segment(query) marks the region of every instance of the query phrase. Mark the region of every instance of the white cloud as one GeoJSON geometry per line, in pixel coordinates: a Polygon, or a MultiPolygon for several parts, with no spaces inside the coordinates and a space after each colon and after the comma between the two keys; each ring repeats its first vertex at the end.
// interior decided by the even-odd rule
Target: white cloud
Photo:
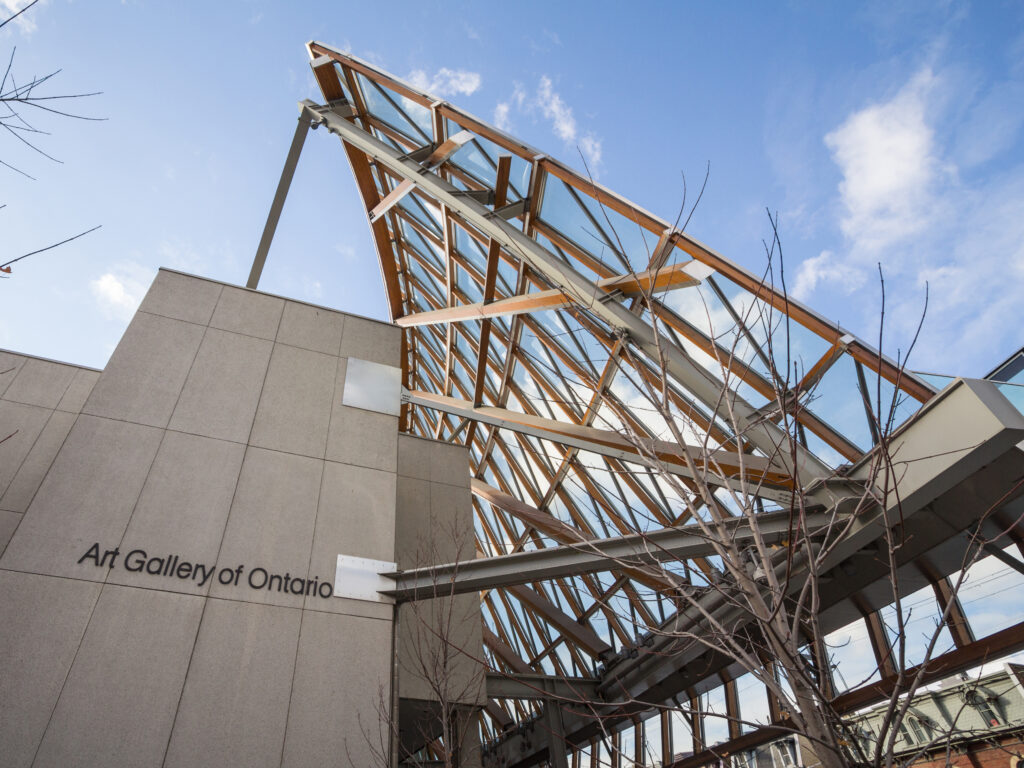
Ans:
{"type": "Polygon", "coordinates": [[[513,92],[509,100],[497,104],[494,111],[493,120],[495,126],[504,131],[509,131],[512,127],[510,116],[513,106],[518,110],[523,110],[527,95],[525,90],[521,84],[517,82],[514,85],[513,92]]]}
{"type": "Polygon", "coordinates": [[[933,131],[926,121],[927,98],[936,85],[935,75],[927,68],[918,73],[889,101],[871,105],[853,114],[841,125],[825,137],[825,142],[844,177],[839,187],[842,209],[841,229],[857,249],[876,252],[919,232],[925,227],[933,210],[930,204],[939,175],[940,164],[935,154],[933,131]]]}
{"type": "MultiPolygon", "coordinates": [[[[913,75],[896,93],[852,113],[823,139],[840,171],[837,219],[843,242],[801,263],[793,290],[799,300],[812,295],[822,309],[857,287],[877,284],[877,264],[883,267],[887,300],[886,325],[904,351],[920,320],[926,282],[929,290],[929,307],[921,339],[910,367],[964,375],[979,375],[1019,345],[1019,298],[1024,292],[1024,167],[1009,150],[1019,146],[1024,122],[1011,117],[993,125],[993,103],[1021,88],[1022,79],[986,83],[949,76],[940,68],[925,67],[913,75]],[[982,174],[965,172],[974,165],[991,161],[993,170],[982,174]]],[[[866,300],[858,303],[860,317],[842,319],[863,336],[878,333],[877,290],[864,292],[866,300]]],[[[897,345],[887,341],[892,356],[897,345]]]]}
{"type": "Polygon", "coordinates": [[[508,102],[499,102],[496,106],[494,111],[493,118],[494,125],[498,128],[504,131],[508,131],[511,127],[511,125],[509,117],[511,106],[508,102]]]}
{"type": "MultiPolygon", "coordinates": [[[[0,0],[0,21],[8,19],[26,7],[32,0],[0,0]]],[[[38,6],[20,16],[12,22],[17,25],[24,33],[31,33],[35,31],[37,26],[32,16],[38,10],[38,6]]]]}
{"type": "Polygon", "coordinates": [[[602,146],[601,141],[588,132],[580,138],[579,147],[585,158],[589,167],[593,171],[600,165],[602,157],[602,146]]]}
{"type": "Polygon", "coordinates": [[[480,88],[482,79],[479,73],[463,70],[454,70],[446,68],[441,68],[431,76],[421,69],[413,70],[407,77],[408,82],[418,89],[442,98],[451,97],[459,95],[472,95],[480,88]]]}
{"type": "Polygon", "coordinates": [[[537,103],[543,116],[548,119],[555,134],[566,143],[577,147],[582,154],[592,174],[596,176],[602,155],[601,141],[588,131],[579,136],[576,120],[572,109],[554,89],[552,80],[544,74],[540,80],[537,93],[537,103]]]}
{"type": "Polygon", "coordinates": [[[551,121],[552,127],[557,136],[567,142],[572,142],[576,140],[576,124],[572,109],[567,105],[558,93],[554,91],[552,80],[544,74],[540,80],[538,91],[538,102],[543,115],[551,121]]]}
{"type": "Polygon", "coordinates": [[[90,282],[90,289],[105,315],[110,318],[123,321],[130,320],[145,294],[152,279],[152,271],[133,262],[128,262],[116,266],[111,270],[90,282]]]}
{"type": "Polygon", "coordinates": [[[860,269],[842,262],[830,250],[820,252],[819,256],[806,259],[799,267],[796,282],[792,289],[793,298],[803,302],[815,289],[820,284],[824,283],[840,287],[843,293],[848,294],[864,285],[866,276],[860,269]]]}
{"type": "Polygon", "coordinates": [[[358,262],[358,255],[355,248],[349,244],[341,243],[336,243],[334,249],[342,258],[343,261],[349,266],[358,262]]]}

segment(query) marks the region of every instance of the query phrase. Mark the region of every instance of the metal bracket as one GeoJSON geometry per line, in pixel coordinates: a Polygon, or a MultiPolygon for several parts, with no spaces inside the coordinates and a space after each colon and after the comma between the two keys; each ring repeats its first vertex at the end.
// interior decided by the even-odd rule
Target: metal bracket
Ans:
{"type": "Polygon", "coordinates": [[[504,220],[521,217],[525,214],[528,209],[530,200],[528,196],[519,200],[495,209],[490,215],[499,217],[504,220]]]}
{"type": "Polygon", "coordinates": [[[453,196],[470,198],[484,205],[493,206],[495,194],[491,188],[486,190],[457,190],[451,194],[455,195],[453,196]]]}
{"type": "Polygon", "coordinates": [[[401,159],[408,159],[418,163],[421,163],[435,151],[438,145],[435,143],[428,143],[401,156],[401,159]]]}

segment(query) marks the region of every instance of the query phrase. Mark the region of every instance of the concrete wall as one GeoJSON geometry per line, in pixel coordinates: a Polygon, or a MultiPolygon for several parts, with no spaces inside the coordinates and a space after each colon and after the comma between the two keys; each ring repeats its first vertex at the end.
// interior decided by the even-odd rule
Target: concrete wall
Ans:
{"type": "MultiPolygon", "coordinates": [[[[459,765],[468,767],[480,764],[474,710],[486,702],[482,661],[482,622],[478,594],[468,594],[403,604],[398,610],[398,681],[401,740],[406,750],[419,748],[426,734],[436,731],[438,711],[446,706],[454,714],[453,720],[462,752],[459,765]]],[[[396,560],[400,570],[468,560],[476,557],[472,504],[469,486],[469,460],[467,448],[402,434],[398,442],[398,491],[396,513],[396,560]]],[[[436,584],[438,594],[445,595],[445,583],[436,584]]]]}
{"type": "Polygon", "coordinates": [[[338,553],[392,561],[399,447],[396,416],[342,405],[348,357],[398,366],[400,331],[393,326],[162,270],[102,373],[15,356],[0,357],[0,390],[0,430],[19,432],[0,447],[0,625],[0,766],[279,766],[374,765],[361,730],[374,731],[380,700],[388,702],[392,663],[392,606],[319,595],[320,585],[332,582],[338,553]]]}
{"type": "Polygon", "coordinates": [[[2,553],[22,518],[100,374],[98,371],[0,350],[0,476],[0,555],[2,553]]]}

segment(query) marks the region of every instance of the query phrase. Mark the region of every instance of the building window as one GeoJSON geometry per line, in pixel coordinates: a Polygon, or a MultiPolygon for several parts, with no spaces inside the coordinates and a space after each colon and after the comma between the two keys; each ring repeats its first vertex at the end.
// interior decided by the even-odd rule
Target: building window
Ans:
{"type": "Polygon", "coordinates": [[[997,727],[1003,724],[997,710],[997,697],[988,695],[975,689],[964,691],[964,701],[970,706],[978,712],[985,724],[989,727],[997,727]]]}
{"type": "Polygon", "coordinates": [[[937,729],[935,721],[912,707],[906,718],[915,742],[919,744],[925,744],[931,741],[934,737],[937,729]]]}
{"type": "Polygon", "coordinates": [[[777,768],[794,768],[797,764],[797,758],[794,741],[790,738],[782,741],[777,742],[772,745],[774,764],[777,768]]]}

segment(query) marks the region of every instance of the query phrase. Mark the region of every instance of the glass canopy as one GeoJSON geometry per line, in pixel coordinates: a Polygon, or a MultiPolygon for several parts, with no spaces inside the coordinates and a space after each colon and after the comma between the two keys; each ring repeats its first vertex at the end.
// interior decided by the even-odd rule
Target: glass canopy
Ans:
{"type": "MultiPolygon", "coordinates": [[[[357,130],[340,135],[370,220],[392,320],[403,327],[401,430],[469,447],[478,557],[490,557],[673,527],[708,500],[679,498],[679,484],[666,483],[658,445],[687,443],[705,465],[728,454],[744,458],[731,477],[765,514],[784,507],[788,495],[858,463],[883,436],[902,424],[937,393],[934,387],[773,286],[771,269],[754,275],[681,231],[556,160],[460,110],[360,60],[320,43],[308,44],[325,105],[357,130]]],[[[677,606],[658,581],[620,568],[561,577],[481,592],[486,660],[494,670],[595,679],[605,665],[644,642],[647,629],[671,620],[677,606]]],[[[493,699],[481,717],[485,738],[538,715],[536,700],[493,699]]],[[[664,745],[680,724],[665,714],[621,737],[642,742],[656,732],[664,745]]],[[[692,583],[715,578],[715,558],[678,562],[677,577],[692,583]]],[[[731,694],[713,686],[696,695],[699,713],[728,706],[731,694]]],[[[736,488],[724,480],[713,491],[724,509],[736,504],[736,488]]],[[[685,487],[695,479],[679,468],[685,487]]],[[[595,740],[585,750],[608,750],[595,740]]]]}

